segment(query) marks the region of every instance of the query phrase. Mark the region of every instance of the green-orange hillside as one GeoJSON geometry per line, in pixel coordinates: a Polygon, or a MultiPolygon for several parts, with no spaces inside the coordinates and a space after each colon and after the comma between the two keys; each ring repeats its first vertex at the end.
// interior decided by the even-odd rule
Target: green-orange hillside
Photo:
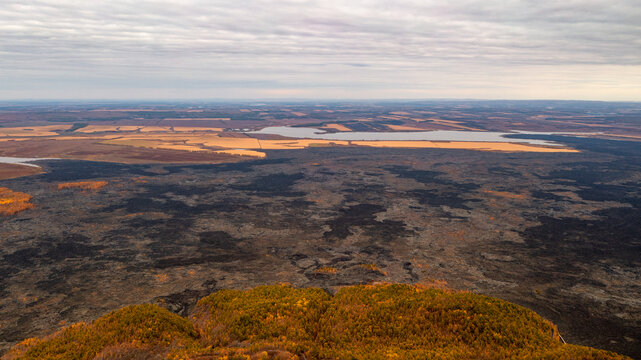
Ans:
{"type": "Polygon", "coordinates": [[[108,314],[89,324],[76,324],[42,339],[28,339],[14,347],[3,359],[272,359],[578,359],[630,359],[614,353],[560,342],[556,327],[532,311],[505,301],[480,295],[401,284],[385,284],[344,287],[333,296],[320,289],[312,288],[299,289],[286,286],[262,286],[248,291],[222,290],[201,299],[193,316],[186,319],[154,305],[130,306],[108,314]]]}

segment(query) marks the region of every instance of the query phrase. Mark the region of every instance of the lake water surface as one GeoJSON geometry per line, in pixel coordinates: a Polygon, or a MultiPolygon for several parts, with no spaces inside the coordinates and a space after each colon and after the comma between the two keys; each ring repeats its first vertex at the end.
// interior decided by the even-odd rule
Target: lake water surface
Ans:
{"type": "MultiPolygon", "coordinates": [[[[499,132],[467,131],[447,131],[443,130],[427,131],[406,131],[384,132],[345,132],[329,133],[320,129],[308,127],[294,127],[281,126],[277,127],[267,127],[257,131],[247,132],[254,134],[264,134],[277,135],[294,138],[321,139],[326,140],[383,141],[381,140],[394,141],[469,141],[523,143],[537,145],[561,146],[561,144],[550,141],[530,139],[507,138],[506,135],[523,134],[543,134],[541,133],[517,132],[513,133],[499,132]]],[[[547,135],[553,133],[544,133],[547,135]]]]}
{"type": "Polygon", "coordinates": [[[33,161],[44,160],[56,160],[53,158],[29,158],[9,157],[0,157],[0,163],[15,164],[34,167],[41,168],[39,167],[41,166],[34,164],[29,163],[33,161]]]}

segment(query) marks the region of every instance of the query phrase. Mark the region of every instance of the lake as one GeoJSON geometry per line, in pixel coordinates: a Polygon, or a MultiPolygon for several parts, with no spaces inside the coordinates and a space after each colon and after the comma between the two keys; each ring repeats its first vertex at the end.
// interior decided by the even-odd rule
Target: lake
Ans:
{"type": "Polygon", "coordinates": [[[516,132],[512,133],[502,132],[460,131],[448,131],[444,130],[426,131],[406,131],[384,132],[342,132],[330,133],[320,129],[308,127],[295,127],[279,126],[277,127],[267,127],[257,131],[250,131],[249,134],[263,134],[278,135],[293,138],[321,139],[325,140],[362,141],[460,141],[500,142],[523,143],[535,145],[561,146],[563,145],[552,141],[528,139],[507,138],[506,135],[525,134],[550,135],[553,133],[516,132]]]}

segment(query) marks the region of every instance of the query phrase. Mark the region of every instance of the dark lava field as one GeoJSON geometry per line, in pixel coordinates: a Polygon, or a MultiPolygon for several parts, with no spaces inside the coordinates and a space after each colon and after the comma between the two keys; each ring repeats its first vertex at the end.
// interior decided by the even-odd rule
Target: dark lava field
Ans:
{"type": "Polygon", "coordinates": [[[35,209],[0,219],[0,352],[26,337],[41,336],[72,322],[87,321],[128,304],[156,302],[184,316],[199,298],[220,288],[247,288],[262,284],[290,283],[296,286],[317,286],[333,291],[337,286],[375,282],[433,283],[503,298],[531,308],[557,324],[566,341],[612,350],[641,359],[641,142],[545,136],[578,149],[581,153],[503,153],[437,149],[323,148],[267,151],[267,159],[227,164],[203,165],[128,165],[85,161],[55,160],[42,162],[45,174],[0,181],[1,186],[33,195],[35,209]],[[96,191],[55,188],[59,182],[105,179],[109,185],[96,191]]]}

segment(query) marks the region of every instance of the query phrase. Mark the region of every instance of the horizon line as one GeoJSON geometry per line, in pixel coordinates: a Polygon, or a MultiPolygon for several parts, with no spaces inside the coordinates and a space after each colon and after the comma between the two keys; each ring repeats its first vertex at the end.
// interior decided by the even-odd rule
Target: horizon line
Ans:
{"type": "Polygon", "coordinates": [[[164,102],[189,102],[222,103],[263,102],[271,103],[286,102],[388,102],[454,101],[489,102],[592,102],[615,103],[641,103],[641,100],[606,100],[584,99],[565,99],[543,98],[522,98],[518,99],[502,98],[498,99],[484,98],[349,98],[345,99],[333,98],[286,98],[281,98],[201,98],[137,98],[133,99],[105,98],[76,99],[72,98],[57,99],[55,98],[28,98],[0,99],[0,104],[5,103],[111,103],[142,102],[151,102],[155,103],[164,102]]]}

